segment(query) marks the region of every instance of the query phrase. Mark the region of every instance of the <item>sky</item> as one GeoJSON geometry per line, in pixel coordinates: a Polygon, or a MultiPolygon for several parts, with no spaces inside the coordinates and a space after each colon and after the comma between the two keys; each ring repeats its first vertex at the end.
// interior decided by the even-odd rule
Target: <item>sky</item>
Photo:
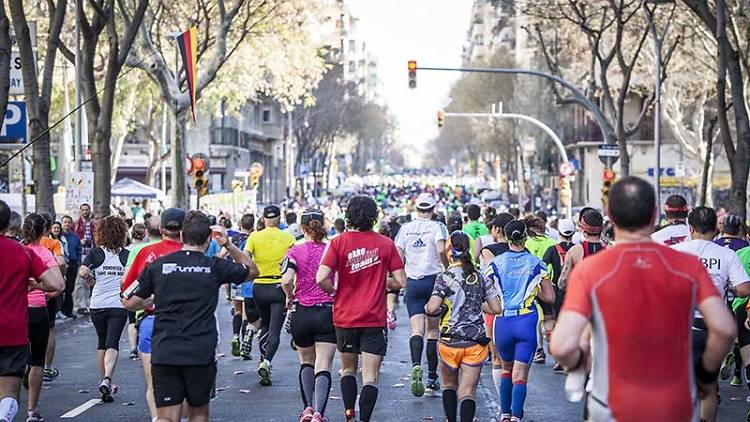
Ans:
{"type": "Polygon", "coordinates": [[[420,165],[419,157],[426,153],[429,140],[437,136],[438,131],[436,119],[437,112],[447,104],[450,87],[460,74],[456,72],[417,71],[417,89],[408,89],[407,60],[417,60],[418,66],[457,67],[461,66],[461,51],[466,42],[466,34],[469,24],[473,0],[346,0],[352,14],[360,19],[358,30],[377,59],[379,75],[383,84],[383,97],[398,123],[397,141],[403,145],[409,165],[420,165]]]}

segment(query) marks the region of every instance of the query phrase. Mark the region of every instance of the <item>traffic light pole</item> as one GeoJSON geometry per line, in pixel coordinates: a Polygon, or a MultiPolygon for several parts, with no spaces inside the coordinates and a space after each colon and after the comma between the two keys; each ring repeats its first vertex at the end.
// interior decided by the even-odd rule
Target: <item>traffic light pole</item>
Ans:
{"type": "MultiPolygon", "coordinates": [[[[561,161],[565,163],[570,162],[564,146],[561,140],[551,128],[539,120],[529,116],[525,115],[510,113],[500,113],[496,112],[486,113],[460,113],[446,112],[442,114],[445,117],[458,117],[467,118],[474,117],[485,118],[508,119],[522,120],[531,123],[544,131],[552,139],[556,146],[560,155],[561,161]]],[[[572,214],[572,206],[569,204],[566,208],[566,212],[567,218],[571,218],[572,214]]]]}
{"type": "Polygon", "coordinates": [[[578,101],[591,111],[601,130],[604,142],[608,144],[613,143],[611,138],[607,129],[609,125],[600,109],[581,91],[571,83],[557,76],[543,72],[525,69],[499,68],[454,68],[432,67],[416,67],[416,70],[431,71],[448,71],[463,72],[486,73],[512,74],[529,75],[544,78],[555,82],[567,88],[572,91],[578,101]]]}

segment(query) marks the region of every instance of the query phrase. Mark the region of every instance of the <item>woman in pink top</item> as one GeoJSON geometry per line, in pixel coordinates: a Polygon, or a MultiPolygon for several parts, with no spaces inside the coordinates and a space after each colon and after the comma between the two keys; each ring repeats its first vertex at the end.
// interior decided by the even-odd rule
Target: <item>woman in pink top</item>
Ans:
{"type": "Polygon", "coordinates": [[[331,368],[336,346],[336,336],[333,323],[332,310],[333,298],[318,287],[315,277],[326,247],[325,239],[327,233],[324,227],[324,215],[320,210],[308,209],[301,214],[301,225],[305,238],[303,243],[293,246],[288,252],[282,267],[282,285],[287,297],[287,307],[291,312],[291,334],[300,357],[299,378],[304,409],[299,422],[322,422],[328,399],[331,385],[331,368]]]}
{"type": "MultiPolygon", "coordinates": [[[[44,420],[37,409],[43,378],[43,371],[48,340],[50,323],[46,299],[59,295],[59,293],[46,293],[30,284],[28,295],[29,316],[28,320],[29,352],[29,360],[25,380],[28,385],[28,399],[27,422],[35,422],[44,420]]],[[[23,238],[29,249],[39,257],[49,269],[59,269],[55,256],[45,247],[38,244],[45,232],[46,220],[39,214],[30,214],[25,220],[23,226],[23,238]]]]}

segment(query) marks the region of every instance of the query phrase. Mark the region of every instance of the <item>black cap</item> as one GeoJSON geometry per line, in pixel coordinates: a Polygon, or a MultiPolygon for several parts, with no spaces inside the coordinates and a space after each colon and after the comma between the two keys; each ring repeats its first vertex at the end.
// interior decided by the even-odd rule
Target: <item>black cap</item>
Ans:
{"type": "Polygon", "coordinates": [[[322,211],[311,208],[307,208],[301,215],[301,225],[305,225],[309,224],[312,220],[316,220],[323,224],[324,222],[324,215],[322,211]]]}
{"type": "Polygon", "coordinates": [[[458,230],[460,230],[463,226],[463,220],[461,216],[459,215],[452,215],[448,217],[447,221],[447,225],[449,229],[453,231],[458,230]]]}
{"type": "Polygon", "coordinates": [[[514,220],[505,225],[504,230],[505,236],[508,241],[512,243],[518,243],[524,240],[527,236],[527,231],[526,226],[524,222],[519,220],[514,220]]]}
{"type": "Polygon", "coordinates": [[[268,219],[280,217],[281,213],[281,211],[279,207],[275,205],[269,205],[264,208],[263,213],[263,217],[266,218],[270,218],[268,219]]]}
{"type": "Polygon", "coordinates": [[[185,218],[186,214],[182,209],[176,208],[167,208],[162,212],[161,217],[161,227],[170,230],[181,230],[183,222],[185,218]]]}
{"type": "Polygon", "coordinates": [[[734,230],[738,231],[739,230],[741,225],[742,225],[742,221],[740,217],[736,215],[733,214],[729,214],[725,216],[724,222],[724,226],[725,230],[728,229],[731,231],[734,230]]]}

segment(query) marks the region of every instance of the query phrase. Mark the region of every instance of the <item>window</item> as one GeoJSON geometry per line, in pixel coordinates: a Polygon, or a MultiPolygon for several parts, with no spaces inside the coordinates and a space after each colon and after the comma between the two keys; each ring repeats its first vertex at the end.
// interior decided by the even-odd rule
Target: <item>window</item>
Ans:
{"type": "Polygon", "coordinates": [[[271,121],[271,110],[266,108],[267,109],[263,109],[262,114],[262,122],[265,123],[270,123],[271,121]]]}
{"type": "Polygon", "coordinates": [[[210,173],[211,183],[211,190],[214,191],[218,191],[223,190],[223,175],[219,173],[210,173]]]}
{"type": "Polygon", "coordinates": [[[483,35],[481,34],[477,34],[474,38],[474,43],[477,45],[483,45],[483,35]]]}

